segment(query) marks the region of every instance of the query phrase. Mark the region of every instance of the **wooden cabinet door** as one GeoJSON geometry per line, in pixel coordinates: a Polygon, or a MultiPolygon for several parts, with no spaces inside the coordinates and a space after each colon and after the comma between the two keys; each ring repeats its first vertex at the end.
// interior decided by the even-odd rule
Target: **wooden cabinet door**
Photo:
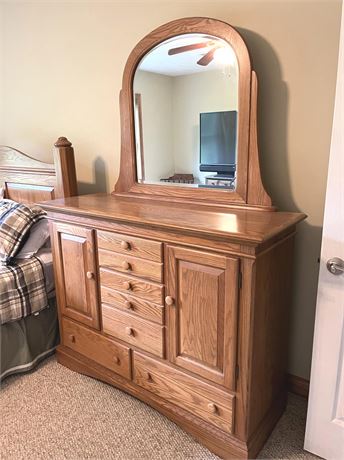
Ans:
{"type": "Polygon", "coordinates": [[[169,357],[170,361],[183,368],[230,389],[234,389],[235,383],[236,349],[239,259],[173,246],[167,246],[167,274],[166,278],[167,294],[166,303],[168,307],[169,357]]]}
{"type": "Polygon", "coordinates": [[[57,297],[60,310],[62,314],[96,329],[100,329],[99,322],[98,294],[97,283],[97,275],[95,257],[95,231],[78,226],[56,223],[52,223],[53,250],[55,269],[55,277],[57,297]]]}

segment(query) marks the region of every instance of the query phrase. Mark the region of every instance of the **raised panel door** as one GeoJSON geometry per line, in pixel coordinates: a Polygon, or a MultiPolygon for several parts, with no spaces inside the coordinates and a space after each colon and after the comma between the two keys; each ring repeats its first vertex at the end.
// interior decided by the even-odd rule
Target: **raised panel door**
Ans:
{"type": "Polygon", "coordinates": [[[100,329],[99,322],[98,294],[95,255],[95,239],[94,230],[72,225],[52,223],[53,247],[56,284],[59,307],[62,314],[96,329],[100,329]]]}
{"type": "Polygon", "coordinates": [[[170,361],[181,367],[197,374],[218,384],[234,390],[235,382],[236,348],[238,290],[239,259],[173,246],[168,246],[166,251],[167,259],[167,268],[166,287],[167,295],[166,302],[168,306],[169,357],[170,361]]]}

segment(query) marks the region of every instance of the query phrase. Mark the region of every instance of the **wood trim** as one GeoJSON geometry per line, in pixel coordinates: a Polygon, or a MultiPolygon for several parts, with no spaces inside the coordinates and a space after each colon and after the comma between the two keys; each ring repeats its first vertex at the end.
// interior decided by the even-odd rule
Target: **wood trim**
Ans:
{"type": "MultiPolygon", "coordinates": [[[[221,21],[213,19],[196,17],[176,20],[159,27],[142,39],[135,47],[128,58],[123,75],[122,89],[120,93],[121,128],[121,155],[120,174],[113,193],[126,193],[138,195],[146,195],[157,199],[168,194],[170,199],[191,200],[195,202],[209,202],[227,204],[232,203],[245,206],[248,202],[248,179],[250,158],[252,154],[252,169],[257,162],[253,159],[259,154],[255,143],[250,141],[250,130],[255,127],[256,115],[251,112],[256,110],[256,105],[252,102],[256,101],[256,91],[251,102],[251,85],[255,92],[257,88],[257,81],[254,73],[254,81],[251,80],[252,76],[250,57],[245,42],[237,31],[229,25],[221,21]],[[186,33],[202,33],[216,36],[228,42],[233,48],[236,54],[240,71],[239,85],[238,152],[238,160],[237,187],[236,191],[220,190],[195,189],[186,187],[169,187],[158,185],[137,184],[136,167],[134,121],[133,79],[137,67],[143,56],[155,46],[167,39],[186,33]],[[250,125],[250,116],[254,120],[250,125]]],[[[271,205],[267,204],[269,200],[264,191],[257,194],[251,193],[250,205],[267,206],[271,209],[271,205]]],[[[257,171],[258,183],[257,188],[261,191],[259,170],[257,171]]],[[[251,174],[251,178],[256,178],[255,174],[251,174]]],[[[254,181],[251,187],[256,187],[254,181]]]]}
{"type": "Polygon", "coordinates": [[[221,208],[213,209],[199,209],[197,205],[189,206],[181,206],[171,203],[168,207],[168,213],[166,213],[166,206],[160,202],[152,203],[148,200],[144,202],[128,198],[116,197],[99,194],[78,197],[74,197],[61,201],[46,203],[44,207],[52,217],[53,213],[72,214],[82,217],[95,218],[103,221],[107,220],[119,224],[132,224],[146,228],[154,228],[168,231],[171,230],[185,234],[208,236],[212,238],[220,237],[233,242],[243,242],[247,244],[257,244],[264,243],[279,235],[285,230],[294,226],[305,218],[304,214],[283,212],[277,213],[249,212],[243,208],[232,213],[224,212],[221,208]]]}
{"type": "Polygon", "coordinates": [[[310,383],[309,380],[291,374],[287,374],[287,379],[288,391],[297,395],[308,399],[309,391],[309,387],[310,383]]]}
{"type": "Polygon", "coordinates": [[[246,204],[245,197],[239,193],[238,188],[235,192],[223,189],[216,190],[203,188],[196,188],[180,186],[176,187],[157,184],[142,184],[134,182],[128,190],[131,196],[136,195],[153,198],[160,201],[161,197],[168,197],[170,201],[176,200],[183,202],[186,200],[190,200],[193,202],[198,202],[207,204],[210,201],[214,203],[222,205],[223,204],[233,203],[238,205],[242,205],[246,204]]]}
{"type": "Polygon", "coordinates": [[[143,182],[145,179],[145,171],[144,156],[144,152],[143,131],[142,110],[142,95],[139,93],[135,93],[135,102],[137,109],[138,124],[139,134],[140,154],[141,172],[141,178],[143,182]]]}
{"type": "Polygon", "coordinates": [[[236,406],[235,433],[239,439],[247,439],[248,431],[247,415],[249,412],[249,388],[248,384],[251,366],[254,316],[254,303],[255,281],[255,271],[256,267],[255,260],[243,259],[241,261],[242,285],[240,290],[239,299],[237,341],[237,359],[238,369],[236,387],[236,406]]]}
{"type": "Polygon", "coordinates": [[[272,201],[265,189],[262,182],[260,170],[259,155],[258,144],[257,121],[257,108],[258,86],[257,75],[253,70],[252,74],[251,93],[251,101],[250,130],[249,160],[248,173],[248,194],[247,203],[250,205],[254,205],[258,204],[267,207],[269,210],[272,206],[272,201]]]}
{"type": "Polygon", "coordinates": [[[168,243],[199,249],[200,245],[205,250],[214,253],[220,252],[232,256],[253,259],[271,249],[272,245],[280,244],[284,239],[295,235],[295,226],[284,230],[263,244],[258,245],[257,243],[252,244],[244,241],[240,244],[239,242],[225,241],[221,238],[214,237],[212,238],[201,236],[192,235],[186,232],[182,232],[167,230],[157,230],[147,225],[141,226],[136,224],[126,223],[119,223],[112,221],[103,220],[65,213],[51,211],[45,206],[43,207],[48,210],[49,219],[53,222],[59,222],[63,221],[65,224],[80,225],[86,228],[96,228],[100,231],[124,233],[128,236],[154,239],[158,241],[164,240],[167,245],[168,243]],[[259,251],[263,248],[262,252],[259,251]]]}

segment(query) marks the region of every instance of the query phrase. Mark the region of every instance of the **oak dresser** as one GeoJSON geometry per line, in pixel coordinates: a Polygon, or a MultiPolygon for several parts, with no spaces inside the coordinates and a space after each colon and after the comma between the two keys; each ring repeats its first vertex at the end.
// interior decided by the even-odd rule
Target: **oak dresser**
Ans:
{"type": "MultiPolygon", "coordinates": [[[[276,211],[260,180],[256,125],[257,79],[251,68],[246,46],[236,30],[222,22],[205,18],[186,18],[162,26],[143,39],[130,54],[124,73],[121,96],[122,146],[120,176],[113,193],[80,196],[44,203],[50,217],[61,334],[61,343],[57,350],[58,361],[65,366],[113,385],[144,401],[177,423],[212,451],[224,458],[251,458],[256,456],[284,409],[286,398],[286,369],[293,247],[296,224],[305,218],[303,214],[276,211]],[[207,42],[207,47],[221,47],[223,42],[234,49],[239,71],[237,106],[237,159],[231,181],[234,185],[213,186],[157,183],[149,166],[148,142],[140,132],[149,126],[148,111],[142,106],[142,120],[136,124],[135,109],[134,76],[146,55],[165,43],[171,48],[171,40],[181,34],[184,40],[174,44],[174,49],[186,48],[184,35],[196,36],[191,45],[207,42]]],[[[177,170],[160,172],[161,178],[191,172],[177,170]]],[[[142,105],[147,100],[141,87],[142,105]]],[[[67,141],[64,148],[73,149],[67,141]]]]}

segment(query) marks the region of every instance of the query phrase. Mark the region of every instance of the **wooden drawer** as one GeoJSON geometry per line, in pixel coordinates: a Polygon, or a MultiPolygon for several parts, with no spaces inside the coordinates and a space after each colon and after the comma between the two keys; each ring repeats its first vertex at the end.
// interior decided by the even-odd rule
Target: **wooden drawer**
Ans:
{"type": "Polygon", "coordinates": [[[165,328],[158,325],[113,308],[107,305],[102,305],[103,328],[104,332],[160,357],[164,357],[165,339],[165,328]]]}
{"type": "Polygon", "coordinates": [[[105,303],[125,311],[136,314],[142,317],[160,324],[164,324],[164,311],[165,307],[160,305],[156,305],[152,303],[125,293],[120,292],[104,286],[101,286],[101,299],[102,303],[105,303]]]}
{"type": "Polygon", "coordinates": [[[162,243],[154,241],[138,238],[116,233],[97,230],[98,248],[111,250],[122,254],[126,254],[157,262],[162,262],[162,243]]]}
{"type": "Polygon", "coordinates": [[[117,290],[131,294],[158,304],[163,306],[163,299],[164,289],[162,285],[146,281],[133,277],[122,274],[120,274],[104,268],[100,268],[100,279],[101,285],[117,290]]]}
{"type": "Polygon", "coordinates": [[[83,355],[124,377],[130,379],[131,377],[130,352],[130,348],[116,342],[86,328],[70,320],[62,318],[62,344],[83,355]]]}
{"type": "Polygon", "coordinates": [[[179,371],[169,365],[163,364],[152,359],[134,352],[133,377],[135,383],[143,388],[152,392],[178,406],[209,422],[228,433],[232,433],[234,408],[234,401],[235,397],[231,394],[179,371]]]}
{"type": "Polygon", "coordinates": [[[163,282],[163,264],[154,262],[124,254],[120,254],[104,249],[99,249],[98,253],[99,257],[99,265],[106,268],[141,277],[147,278],[153,281],[159,282],[163,282]]]}

